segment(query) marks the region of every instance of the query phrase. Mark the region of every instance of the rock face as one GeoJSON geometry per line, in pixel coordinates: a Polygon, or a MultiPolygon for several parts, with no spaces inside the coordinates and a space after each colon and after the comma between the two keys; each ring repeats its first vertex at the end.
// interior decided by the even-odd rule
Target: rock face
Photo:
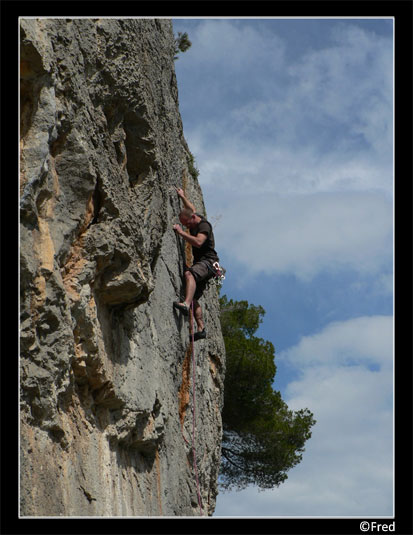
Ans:
{"type": "Polygon", "coordinates": [[[173,311],[172,304],[183,292],[182,270],[186,252],[172,228],[181,207],[174,187],[182,187],[201,213],[206,213],[198,180],[189,173],[191,157],[183,135],[174,68],[174,38],[171,21],[151,19],[21,19],[21,92],[21,172],[20,289],[21,329],[20,352],[21,413],[20,434],[20,516],[175,516],[210,515],[214,512],[220,456],[221,413],[223,398],[224,352],[216,287],[211,284],[201,300],[209,336],[195,344],[196,367],[193,375],[189,320],[173,311]],[[199,498],[193,462],[193,395],[194,377],[196,397],[195,448],[199,482],[199,498]]]}

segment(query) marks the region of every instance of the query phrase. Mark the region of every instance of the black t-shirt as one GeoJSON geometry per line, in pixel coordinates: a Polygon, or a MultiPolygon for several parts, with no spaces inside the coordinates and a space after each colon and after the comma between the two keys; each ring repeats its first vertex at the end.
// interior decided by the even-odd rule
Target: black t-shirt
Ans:
{"type": "Polygon", "coordinates": [[[212,226],[208,221],[198,214],[195,214],[202,218],[200,222],[194,229],[190,229],[190,235],[195,236],[200,233],[206,234],[207,238],[203,244],[200,248],[192,247],[193,254],[194,258],[194,262],[198,262],[202,260],[207,260],[212,263],[219,260],[218,256],[215,250],[215,241],[212,226]]]}

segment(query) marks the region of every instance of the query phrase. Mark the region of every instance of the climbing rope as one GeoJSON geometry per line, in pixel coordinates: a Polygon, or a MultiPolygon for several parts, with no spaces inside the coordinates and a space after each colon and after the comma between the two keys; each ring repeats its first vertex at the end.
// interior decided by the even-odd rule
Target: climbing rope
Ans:
{"type": "Polygon", "coordinates": [[[200,509],[201,516],[203,516],[203,512],[201,500],[199,481],[198,474],[196,458],[195,436],[196,422],[196,364],[194,346],[194,326],[193,322],[194,318],[194,311],[193,300],[191,306],[191,323],[190,321],[191,329],[192,358],[193,378],[193,413],[192,446],[193,463],[197,490],[198,502],[200,509]]]}
{"type": "MultiPolygon", "coordinates": [[[[194,345],[194,306],[192,301],[191,305],[190,324],[192,357],[193,381],[193,404],[192,439],[192,450],[193,464],[195,476],[197,493],[198,502],[200,510],[200,515],[203,516],[203,513],[198,473],[196,458],[196,447],[195,443],[196,425],[196,365],[194,345]]],[[[178,246],[178,250],[181,254],[183,262],[183,267],[182,272],[185,272],[186,263],[189,261],[185,244],[181,241],[175,232],[178,246]]],[[[184,171],[183,182],[183,190],[186,191],[186,182],[187,178],[186,171],[184,171]]],[[[189,445],[189,443],[182,431],[182,435],[185,443],[189,445]]],[[[175,191],[175,186],[169,190],[171,191],[175,191]]]]}

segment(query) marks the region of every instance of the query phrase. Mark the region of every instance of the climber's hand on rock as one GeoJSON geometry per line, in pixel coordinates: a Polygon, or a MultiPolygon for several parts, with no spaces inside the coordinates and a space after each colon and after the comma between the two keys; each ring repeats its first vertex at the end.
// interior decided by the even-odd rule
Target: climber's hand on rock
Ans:
{"type": "Polygon", "coordinates": [[[181,188],[176,188],[177,193],[179,197],[183,198],[185,196],[184,193],[183,189],[181,188]]]}
{"type": "Polygon", "coordinates": [[[179,234],[182,234],[183,232],[183,231],[182,227],[178,224],[174,224],[173,226],[173,230],[179,234]]]}

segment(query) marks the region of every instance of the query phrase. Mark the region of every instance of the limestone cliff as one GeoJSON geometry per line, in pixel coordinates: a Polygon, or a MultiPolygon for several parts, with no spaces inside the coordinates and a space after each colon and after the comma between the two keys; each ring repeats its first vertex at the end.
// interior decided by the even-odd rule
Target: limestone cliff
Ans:
{"type": "MultiPolygon", "coordinates": [[[[183,135],[174,68],[174,38],[171,21],[151,19],[21,19],[20,145],[21,167],[20,198],[20,299],[21,321],[20,356],[21,411],[20,434],[20,516],[191,516],[200,514],[192,453],[193,374],[189,338],[189,321],[173,311],[172,304],[183,291],[182,271],[185,253],[172,229],[181,207],[174,187],[183,187],[200,212],[206,213],[199,184],[188,170],[190,154],[183,135]]],[[[214,512],[220,456],[224,355],[216,287],[210,285],[202,300],[209,337],[196,343],[195,381],[197,417],[195,443],[202,511],[205,516],[214,512]]]]}

